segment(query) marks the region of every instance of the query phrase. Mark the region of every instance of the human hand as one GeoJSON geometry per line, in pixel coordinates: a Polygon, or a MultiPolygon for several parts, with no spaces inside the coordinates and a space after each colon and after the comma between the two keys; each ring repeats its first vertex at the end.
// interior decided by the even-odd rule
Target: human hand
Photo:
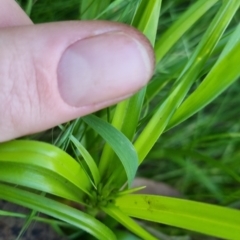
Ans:
{"type": "Polygon", "coordinates": [[[144,36],[134,29],[122,24],[100,21],[91,21],[85,22],[75,21],[34,25],[24,12],[20,8],[14,0],[0,0],[0,104],[0,142],[5,141],[21,136],[45,130],[62,123],[87,114],[116,103],[130,96],[146,84],[153,72],[154,64],[154,56],[151,46],[144,36]]]}

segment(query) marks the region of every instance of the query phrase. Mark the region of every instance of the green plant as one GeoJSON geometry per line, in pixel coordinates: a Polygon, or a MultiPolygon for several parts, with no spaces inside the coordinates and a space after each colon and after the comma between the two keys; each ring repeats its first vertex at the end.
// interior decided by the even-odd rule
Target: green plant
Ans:
{"type": "MultiPolygon", "coordinates": [[[[240,182],[238,167],[239,152],[228,162],[228,153],[216,153],[207,155],[195,150],[203,148],[204,143],[223,141],[232,141],[232,145],[239,141],[239,133],[227,134],[217,134],[213,132],[202,138],[196,137],[187,141],[177,135],[186,127],[182,123],[189,124],[188,118],[198,113],[196,122],[207,126],[210,121],[204,116],[211,116],[211,108],[205,115],[200,111],[216,98],[240,77],[240,31],[239,18],[237,14],[240,4],[240,0],[209,0],[187,1],[135,0],[130,1],[122,0],[99,0],[79,1],[75,0],[65,4],[70,7],[77,5],[76,18],[83,19],[106,19],[120,21],[133,25],[147,36],[155,49],[157,66],[155,75],[149,85],[132,97],[110,108],[101,111],[96,114],[77,119],[56,129],[57,136],[53,145],[33,140],[32,136],[27,140],[11,141],[0,145],[0,198],[12,202],[25,206],[34,210],[29,216],[21,216],[27,219],[25,227],[33,220],[48,221],[57,228],[67,223],[74,233],[81,229],[100,239],[116,239],[108,219],[102,212],[114,219],[142,239],[160,239],[156,234],[151,234],[131,218],[132,217],[169,225],[225,239],[240,239],[240,212],[234,209],[193,201],[167,197],[137,194],[138,189],[131,189],[131,185],[139,166],[158,158],[169,159],[181,166],[187,166],[192,174],[196,175],[214,197],[214,201],[219,201],[223,205],[228,205],[234,199],[239,198],[239,191],[233,192],[234,197],[227,199],[209,174],[194,163],[190,158],[204,160],[207,167],[218,172],[223,171],[228,182],[230,177],[232,185],[240,182]],[[175,129],[181,129],[174,132],[175,140],[184,142],[183,148],[158,148],[161,138],[168,140],[170,146],[176,144],[167,133],[175,129]],[[36,210],[59,220],[39,219],[36,215],[36,210]],[[224,161],[217,161],[210,155],[219,157],[225,154],[224,161]],[[74,202],[80,204],[82,211],[70,206],[74,202]],[[172,10],[184,8],[180,13],[172,10]],[[226,166],[229,162],[234,167],[226,166]],[[96,219],[100,218],[105,224],[96,219]]],[[[42,7],[40,2],[33,5],[33,1],[27,1],[26,10],[35,19],[42,7]]],[[[57,19],[52,12],[48,11],[49,19],[57,19]]],[[[59,3],[54,3],[56,8],[63,6],[59,3]]],[[[1,212],[3,216],[11,213],[1,212]]],[[[48,142],[48,136],[43,139],[48,142]]],[[[183,186],[189,184],[184,181],[183,186]]],[[[185,133],[190,134],[190,129],[185,133]]]]}

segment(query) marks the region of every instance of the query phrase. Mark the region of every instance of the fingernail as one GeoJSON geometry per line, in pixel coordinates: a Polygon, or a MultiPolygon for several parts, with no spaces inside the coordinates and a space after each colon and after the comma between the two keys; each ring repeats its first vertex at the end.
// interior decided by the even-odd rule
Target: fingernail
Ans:
{"type": "Polygon", "coordinates": [[[153,63],[152,59],[152,55],[147,48],[145,41],[140,41],[122,32],[111,32],[78,41],[67,48],[63,54],[58,65],[57,73],[58,77],[58,84],[60,95],[67,104],[77,107],[100,104],[98,103],[106,102],[132,94],[138,90],[147,83],[152,74],[153,63]]]}

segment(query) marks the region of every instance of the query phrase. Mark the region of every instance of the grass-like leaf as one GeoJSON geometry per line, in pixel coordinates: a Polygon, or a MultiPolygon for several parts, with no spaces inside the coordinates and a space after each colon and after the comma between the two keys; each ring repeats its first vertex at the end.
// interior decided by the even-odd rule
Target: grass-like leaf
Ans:
{"type": "Polygon", "coordinates": [[[171,48],[182,36],[182,35],[194,25],[196,21],[200,19],[215,3],[219,1],[219,0],[202,0],[198,1],[194,1],[196,2],[186,11],[184,13],[159,39],[156,43],[154,48],[156,56],[156,61],[159,62],[171,48]]]}
{"type": "Polygon", "coordinates": [[[86,149],[75,137],[71,135],[70,138],[70,139],[75,146],[79,151],[84,159],[91,173],[91,177],[93,178],[95,186],[97,186],[99,184],[100,180],[100,173],[98,168],[94,160],[90,154],[86,149]]]}
{"type": "MultiPolygon", "coordinates": [[[[98,16],[99,18],[100,13],[106,9],[110,3],[110,0],[100,0],[102,1],[96,0],[91,0],[87,1],[81,1],[80,8],[80,19],[85,20],[90,20],[94,19],[98,16]]],[[[102,17],[102,14],[101,15],[102,17]]]]}
{"type": "MultiPolygon", "coordinates": [[[[138,166],[138,160],[136,152],[131,142],[120,132],[108,123],[97,117],[93,115],[89,115],[81,119],[85,122],[99,134],[112,148],[119,158],[126,172],[127,177],[129,186],[130,186],[135,176],[138,166]]],[[[115,169],[115,165],[112,161],[110,166],[109,162],[105,162],[105,164],[100,165],[100,172],[103,178],[109,176],[115,169]]]]}
{"type": "MultiPolygon", "coordinates": [[[[129,99],[122,102],[117,105],[112,121],[112,125],[120,131],[130,139],[130,141],[133,139],[139,120],[141,112],[146,90],[144,87],[141,91],[129,99]]],[[[135,27],[145,34],[153,45],[155,41],[157,30],[158,23],[160,15],[161,1],[159,0],[155,1],[147,1],[143,0],[138,8],[132,24],[135,27]]],[[[104,165],[108,162],[116,161],[115,155],[109,145],[105,145],[101,159],[100,164],[104,165]]],[[[115,171],[115,177],[114,181],[117,186],[123,184],[125,180],[125,177],[120,166],[115,171]]]]}
{"type": "Polygon", "coordinates": [[[165,129],[169,121],[176,110],[182,102],[188,91],[199,74],[214,48],[220,39],[226,28],[237,10],[239,5],[239,1],[234,1],[228,2],[227,0],[220,9],[218,13],[213,20],[204,36],[184,69],[177,80],[176,84],[173,86],[172,90],[167,98],[163,103],[157,110],[142,132],[139,136],[134,145],[138,153],[140,163],[141,163],[155,143],[165,129]]]}
{"type": "Polygon", "coordinates": [[[138,218],[183,228],[226,239],[240,239],[240,211],[202,203],[195,202],[187,200],[177,199],[167,197],[146,195],[136,195],[125,195],[116,199],[116,204],[120,209],[122,211],[130,216],[138,218]]]}
{"type": "Polygon", "coordinates": [[[24,224],[21,229],[21,230],[18,235],[16,239],[16,240],[20,240],[23,235],[30,225],[34,219],[35,215],[36,217],[37,211],[33,210],[29,213],[29,214],[25,220],[24,224]]]}
{"type": "MultiPolygon", "coordinates": [[[[83,192],[71,183],[65,178],[62,177],[56,173],[40,167],[35,167],[29,164],[19,164],[16,160],[16,162],[3,161],[5,162],[0,161],[1,165],[0,172],[0,181],[9,183],[41,191],[58,196],[64,198],[78,202],[82,202],[81,199],[83,196],[83,192]]],[[[31,159],[35,157],[31,156],[31,159]]]]}
{"type": "Polygon", "coordinates": [[[114,206],[109,206],[105,208],[103,208],[104,213],[105,212],[124,226],[132,232],[134,233],[142,239],[153,240],[157,240],[157,239],[145,230],[132,219],[126,214],[126,212],[124,213],[118,208],[114,206]]]}
{"type": "Polygon", "coordinates": [[[240,40],[238,42],[225,57],[221,58],[212,69],[204,80],[194,92],[187,98],[174,115],[169,124],[167,128],[168,129],[180,123],[200,110],[207,105],[223,92],[227,88],[239,78],[240,74],[240,68],[236,67],[240,61],[240,40]]]}
{"type": "Polygon", "coordinates": [[[154,45],[156,37],[156,32],[158,24],[160,13],[161,5],[162,1],[160,0],[152,0],[150,1],[146,0],[142,0],[138,10],[133,21],[132,25],[136,27],[145,34],[147,38],[148,38],[152,45],[154,45]]]}
{"type": "Polygon", "coordinates": [[[2,184],[0,184],[0,199],[6,200],[35,210],[43,213],[68,223],[89,233],[94,236],[98,239],[105,240],[112,240],[116,239],[115,235],[102,223],[91,216],[78,210],[58,202],[36,194],[32,193],[26,191],[2,184]]]}
{"type": "Polygon", "coordinates": [[[88,194],[91,186],[89,179],[79,164],[69,155],[55,146],[41,142],[20,140],[18,141],[13,141],[1,144],[0,147],[0,160],[1,164],[0,173],[0,180],[14,184],[18,184],[27,187],[36,189],[56,195],[77,201],[80,201],[80,197],[84,192],[88,194]]]}
{"type": "Polygon", "coordinates": [[[32,15],[31,14],[32,9],[33,5],[33,0],[28,0],[27,3],[25,11],[28,16],[32,15]]]}

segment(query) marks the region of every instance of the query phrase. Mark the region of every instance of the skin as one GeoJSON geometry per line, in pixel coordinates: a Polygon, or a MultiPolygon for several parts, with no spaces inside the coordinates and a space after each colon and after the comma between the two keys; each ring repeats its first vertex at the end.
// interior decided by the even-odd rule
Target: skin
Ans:
{"type": "Polygon", "coordinates": [[[0,0],[0,85],[0,143],[22,136],[42,131],[73,119],[93,112],[118,102],[132,95],[146,84],[152,76],[154,67],[154,56],[152,48],[147,39],[136,30],[126,25],[104,21],[73,21],[34,25],[14,0],[0,0]]]}

